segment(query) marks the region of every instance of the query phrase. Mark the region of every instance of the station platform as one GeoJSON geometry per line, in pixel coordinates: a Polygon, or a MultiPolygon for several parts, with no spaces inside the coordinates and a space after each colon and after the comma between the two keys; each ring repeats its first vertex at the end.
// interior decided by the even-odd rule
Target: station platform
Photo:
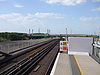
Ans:
{"type": "Polygon", "coordinates": [[[85,55],[81,54],[83,55],[75,54],[70,54],[62,53],[58,53],[58,56],[57,57],[54,65],[50,75],[100,75],[100,64],[96,62],[93,58],[88,55],[85,55]]]}

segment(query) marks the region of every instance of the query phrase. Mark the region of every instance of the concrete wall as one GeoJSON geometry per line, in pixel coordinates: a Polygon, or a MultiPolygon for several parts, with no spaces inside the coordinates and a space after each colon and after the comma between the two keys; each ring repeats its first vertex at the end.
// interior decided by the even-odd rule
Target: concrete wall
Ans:
{"type": "Polygon", "coordinates": [[[28,40],[18,41],[4,42],[0,42],[0,51],[5,53],[9,53],[23,48],[33,45],[37,43],[39,43],[50,39],[36,39],[34,40],[28,40]]]}
{"type": "Polygon", "coordinates": [[[92,48],[93,38],[89,37],[69,37],[69,51],[81,52],[85,52],[92,53],[92,48]]]}

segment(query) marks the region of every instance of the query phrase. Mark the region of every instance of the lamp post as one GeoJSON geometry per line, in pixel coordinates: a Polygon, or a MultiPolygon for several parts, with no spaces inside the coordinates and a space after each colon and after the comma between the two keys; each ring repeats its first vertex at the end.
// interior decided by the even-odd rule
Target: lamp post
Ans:
{"type": "Polygon", "coordinates": [[[66,39],[68,42],[68,32],[66,27],[66,39]]]}
{"type": "Polygon", "coordinates": [[[32,36],[33,34],[33,28],[32,30],[32,36]]]}
{"type": "Polygon", "coordinates": [[[40,27],[38,30],[38,33],[40,33],[40,27]]]}

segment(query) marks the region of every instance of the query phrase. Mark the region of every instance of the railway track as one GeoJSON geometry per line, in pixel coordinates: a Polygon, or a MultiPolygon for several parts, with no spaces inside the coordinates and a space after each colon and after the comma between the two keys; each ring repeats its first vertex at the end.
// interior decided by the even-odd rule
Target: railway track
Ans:
{"type": "MultiPolygon", "coordinates": [[[[18,61],[18,62],[13,64],[9,66],[5,69],[6,68],[1,69],[4,70],[0,72],[0,75],[24,75],[29,74],[29,73],[34,66],[36,66],[36,64],[46,56],[58,43],[60,41],[56,39],[54,40],[53,40],[41,45],[40,47],[35,48],[35,50],[30,50],[32,51],[29,50],[25,52],[19,53],[19,56],[17,53],[17,57],[15,54],[16,57],[14,57],[18,59],[14,59],[13,57],[13,60],[18,60],[20,59],[17,58],[21,56],[21,54],[24,54],[26,55],[23,57],[24,58],[21,57],[20,61],[18,61]],[[30,52],[28,53],[26,52],[30,52]],[[25,54],[25,53],[26,53],[28,54],[25,54]]],[[[51,64],[50,63],[49,68],[50,66],[52,63],[51,64]]],[[[11,61],[10,58],[9,61],[11,61]]],[[[46,72],[47,74],[49,73],[47,72],[46,72]]],[[[52,62],[54,61],[54,58],[53,61],[52,62]]]]}
{"type": "Polygon", "coordinates": [[[1,63],[0,68],[0,73],[2,71],[2,67],[8,68],[7,67],[8,67],[15,63],[15,62],[19,61],[32,53],[34,53],[40,50],[38,48],[42,47],[40,48],[42,48],[46,46],[46,44],[52,42],[54,40],[50,40],[48,41],[42,42],[35,45],[33,45],[29,47],[24,49],[17,52],[12,52],[11,55],[6,57],[2,60],[0,60],[0,65],[1,63]],[[9,65],[8,66],[8,64],[9,64],[9,65]],[[11,64],[11,65],[10,65],[10,64],[11,64]],[[6,66],[6,67],[5,67],[5,66],[6,66]]]}

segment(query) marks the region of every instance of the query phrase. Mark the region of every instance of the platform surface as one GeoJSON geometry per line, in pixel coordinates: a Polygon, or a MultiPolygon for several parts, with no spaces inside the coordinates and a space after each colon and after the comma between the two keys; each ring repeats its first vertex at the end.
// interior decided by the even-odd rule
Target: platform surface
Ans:
{"type": "Polygon", "coordinates": [[[74,55],[76,56],[81,67],[83,71],[84,75],[100,75],[100,64],[97,63],[94,59],[89,56],[83,55],[74,55]]]}
{"type": "Polygon", "coordinates": [[[69,60],[69,55],[68,55],[65,53],[59,53],[58,61],[57,59],[56,61],[57,63],[53,65],[57,65],[56,66],[54,71],[54,67],[53,70],[54,72],[50,75],[72,75],[71,72],[71,70],[69,60]]]}
{"type": "MultiPolygon", "coordinates": [[[[78,67],[81,73],[80,75],[100,75],[100,64],[98,63],[92,58],[88,55],[73,55],[77,65],[78,65],[78,67]]],[[[73,75],[71,62],[70,61],[70,55],[65,53],[59,53],[57,57],[56,63],[55,63],[50,75],[73,75]]],[[[76,74],[78,73],[74,74],[74,75],[78,75],[76,74]]]]}

